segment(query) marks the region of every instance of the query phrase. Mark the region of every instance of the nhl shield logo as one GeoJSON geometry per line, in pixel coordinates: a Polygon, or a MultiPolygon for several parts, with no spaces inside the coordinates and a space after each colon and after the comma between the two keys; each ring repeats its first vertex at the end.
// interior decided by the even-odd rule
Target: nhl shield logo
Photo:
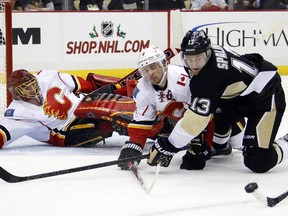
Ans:
{"type": "Polygon", "coordinates": [[[102,22],[101,27],[101,32],[104,37],[110,37],[112,36],[114,31],[113,28],[113,24],[110,20],[110,22],[106,21],[108,22],[102,22]]]}

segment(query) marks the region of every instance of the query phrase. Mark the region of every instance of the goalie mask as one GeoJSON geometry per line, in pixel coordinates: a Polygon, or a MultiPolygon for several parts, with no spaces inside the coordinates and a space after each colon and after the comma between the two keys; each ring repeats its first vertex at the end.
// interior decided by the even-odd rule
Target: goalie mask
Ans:
{"type": "Polygon", "coordinates": [[[196,76],[205,65],[209,59],[211,55],[211,42],[209,38],[206,33],[202,30],[198,31],[193,31],[189,30],[184,37],[181,44],[181,59],[186,69],[190,70],[189,72],[196,76]]]}
{"type": "Polygon", "coordinates": [[[43,104],[43,99],[39,85],[34,75],[23,69],[19,70],[17,70],[13,72],[9,78],[8,83],[8,88],[14,100],[21,100],[35,105],[40,106],[43,104]]]}
{"type": "Polygon", "coordinates": [[[140,55],[138,62],[139,70],[141,72],[142,76],[148,79],[153,85],[157,85],[161,86],[166,83],[167,71],[167,62],[166,58],[165,53],[156,46],[152,46],[143,50],[140,55]],[[161,72],[160,70],[158,74],[157,66],[161,66],[161,72]]]}

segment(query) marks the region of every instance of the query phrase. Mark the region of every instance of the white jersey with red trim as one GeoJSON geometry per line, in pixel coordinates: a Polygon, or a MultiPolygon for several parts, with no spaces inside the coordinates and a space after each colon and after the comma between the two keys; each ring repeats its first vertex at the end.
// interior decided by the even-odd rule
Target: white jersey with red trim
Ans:
{"type": "Polygon", "coordinates": [[[140,79],[134,91],[133,96],[137,106],[133,116],[136,121],[147,121],[155,120],[157,112],[166,113],[164,114],[175,119],[178,119],[182,117],[183,113],[184,104],[188,103],[190,99],[189,77],[183,67],[174,65],[168,65],[167,78],[167,87],[163,90],[159,90],[155,89],[149,81],[145,78],[140,79]]]}
{"type": "Polygon", "coordinates": [[[162,114],[176,120],[180,119],[185,111],[187,107],[186,107],[190,102],[190,96],[189,83],[190,79],[183,67],[174,65],[168,65],[167,78],[167,87],[163,90],[157,89],[157,86],[153,86],[150,81],[143,77],[139,81],[137,85],[134,90],[133,97],[136,103],[136,109],[134,113],[133,122],[129,124],[128,128],[128,132],[130,137],[130,141],[139,144],[143,147],[145,143],[147,138],[147,134],[151,129],[157,114],[162,114]]]}
{"type": "Polygon", "coordinates": [[[74,110],[83,97],[83,95],[77,95],[78,91],[81,90],[81,84],[79,80],[76,76],[58,72],[54,70],[42,70],[35,76],[39,84],[42,96],[44,101],[42,106],[38,106],[19,100],[13,100],[5,112],[3,117],[1,119],[0,132],[0,147],[3,147],[4,144],[7,145],[22,136],[27,135],[40,141],[49,141],[50,131],[54,131],[56,133],[65,129],[69,123],[75,119],[74,110]]]}

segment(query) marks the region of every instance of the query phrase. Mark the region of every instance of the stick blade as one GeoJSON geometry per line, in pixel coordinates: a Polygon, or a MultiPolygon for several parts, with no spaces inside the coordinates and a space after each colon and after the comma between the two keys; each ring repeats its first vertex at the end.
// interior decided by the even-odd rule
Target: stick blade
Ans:
{"type": "Polygon", "coordinates": [[[0,166],[0,178],[5,181],[9,183],[14,183],[23,181],[22,180],[22,178],[17,176],[14,176],[14,175],[10,173],[6,170],[0,166]]]}
{"type": "Polygon", "coordinates": [[[279,203],[283,200],[288,196],[288,191],[283,193],[282,194],[274,198],[267,197],[267,204],[269,207],[273,207],[279,203]]]}

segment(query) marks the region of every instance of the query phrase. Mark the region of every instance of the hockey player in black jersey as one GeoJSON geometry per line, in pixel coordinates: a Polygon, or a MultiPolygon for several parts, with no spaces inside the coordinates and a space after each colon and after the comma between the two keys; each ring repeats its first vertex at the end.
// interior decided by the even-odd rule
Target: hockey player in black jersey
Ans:
{"type": "Polygon", "coordinates": [[[181,120],[177,124],[168,138],[158,138],[150,150],[148,164],[153,166],[159,163],[164,166],[168,166],[173,156],[182,147],[199,134],[205,128],[212,117],[214,117],[215,123],[215,129],[213,143],[215,148],[225,147],[231,133],[231,126],[245,116],[247,120],[243,141],[243,153],[245,166],[255,173],[263,173],[268,171],[283,161],[288,157],[288,134],[277,140],[275,139],[286,105],[284,92],[281,83],[281,78],[273,64],[267,61],[259,54],[255,53],[240,55],[221,46],[215,45],[211,45],[211,41],[203,30],[197,31],[188,31],[184,37],[181,44],[181,57],[186,70],[191,77],[190,85],[191,97],[191,104],[181,120]]]}

